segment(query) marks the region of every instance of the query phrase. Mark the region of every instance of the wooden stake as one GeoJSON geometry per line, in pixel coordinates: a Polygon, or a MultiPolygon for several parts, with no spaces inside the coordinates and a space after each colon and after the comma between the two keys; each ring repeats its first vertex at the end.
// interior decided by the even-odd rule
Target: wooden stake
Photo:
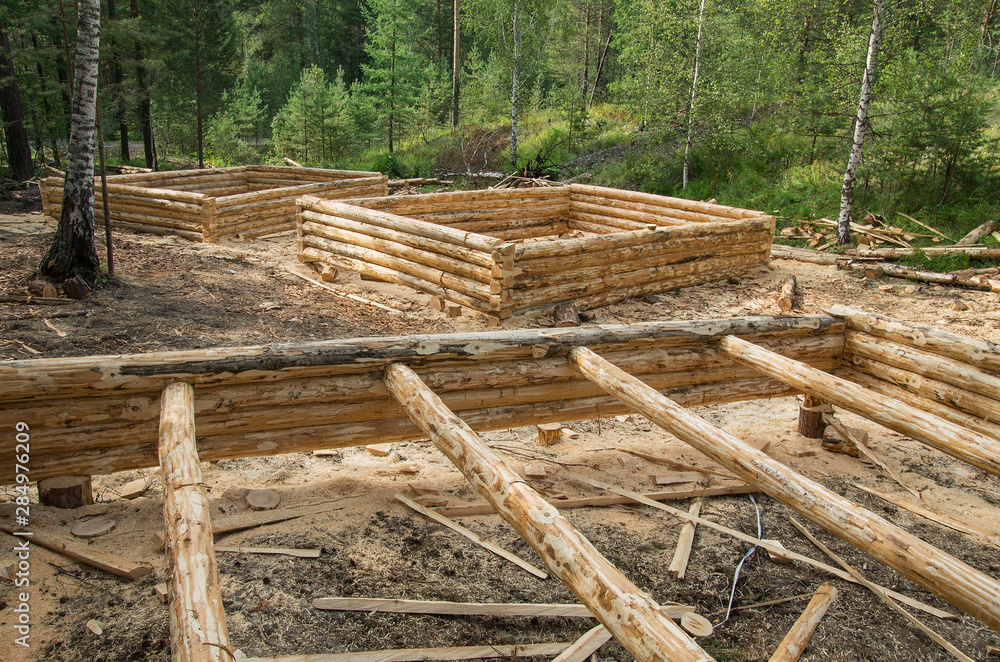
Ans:
{"type": "Polygon", "coordinates": [[[190,384],[172,383],[164,389],[161,399],[160,440],[159,453],[164,484],[164,513],[170,574],[170,637],[173,662],[228,662],[232,657],[215,556],[209,504],[201,472],[196,443],[194,412],[194,390],[190,384]]]}
{"type": "Polygon", "coordinates": [[[511,553],[463,526],[397,493],[394,498],[417,512],[471,540],[485,549],[517,565],[531,574],[541,579],[547,579],[548,575],[543,571],[517,556],[511,553]]]}
{"type": "Polygon", "coordinates": [[[712,659],[674,623],[660,614],[658,605],[616,569],[554,508],[499,459],[468,425],[452,413],[409,367],[394,363],[385,369],[385,383],[390,392],[437,447],[462,471],[464,475],[545,561],[550,570],[564,582],[632,655],[642,662],[706,660],[712,659]]]}
{"type": "MultiPolygon", "coordinates": [[[[695,520],[689,519],[683,523],[673,558],[668,570],[672,574],[678,579],[683,579],[686,573],[686,568],[691,554],[695,531],[697,525],[695,520]]],[[[703,499],[695,498],[689,509],[689,514],[694,518],[699,517],[703,499]]]]}
{"type": "Polygon", "coordinates": [[[838,590],[829,584],[823,584],[818,589],[800,616],[781,642],[773,655],[769,658],[769,662],[797,662],[807,646],[818,625],[837,596],[838,590]]]}
{"type": "Polygon", "coordinates": [[[583,374],[635,410],[758,487],[764,492],[889,566],[994,629],[1000,629],[1000,582],[966,564],[792,470],[685,410],[665,396],[585,348],[576,348],[569,357],[583,374]]]}
{"type": "Polygon", "coordinates": [[[974,662],[974,661],[902,608],[886,594],[885,589],[870,582],[855,568],[848,564],[809,532],[803,525],[793,518],[789,518],[793,525],[815,545],[853,576],[857,582],[869,589],[887,605],[902,616],[961,662],[974,662]]]}
{"type": "Polygon", "coordinates": [[[899,401],[876,393],[858,385],[780,355],[733,336],[728,336],[719,341],[718,346],[736,361],[754,367],[764,374],[870,419],[996,475],[1000,475],[1000,442],[899,401]]]}

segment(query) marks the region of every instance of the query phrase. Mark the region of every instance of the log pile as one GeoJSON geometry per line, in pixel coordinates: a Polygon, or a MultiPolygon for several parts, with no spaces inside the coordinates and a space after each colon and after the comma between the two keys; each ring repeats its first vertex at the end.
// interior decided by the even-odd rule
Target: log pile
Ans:
{"type": "MultiPolygon", "coordinates": [[[[380,173],[268,166],[239,166],[241,167],[116,175],[108,177],[108,194],[112,224],[116,227],[160,235],[174,235],[194,241],[215,242],[222,238],[239,234],[252,237],[294,229],[297,209],[294,201],[303,195],[314,195],[326,198],[348,198],[387,194],[387,178],[380,173]]],[[[63,177],[51,176],[39,182],[45,215],[58,219],[62,205],[63,177]]]]}
{"type": "MultiPolygon", "coordinates": [[[[157,428],[160,392],[171,380],[193,383],[201,460],[257,456],[426,438],[389,396],[380,378],[381,370],[390,363],[406,363],[477,431],[626,414],[626,408],[576,373],[565,357],[577,345],[589,346],[687,406],[790,395],[795,390],[732,362],[712,345],[712,340],[733,333],[824,370],[834,369],[843,350],[844,324],[831,316],[757,317],[726,320],[677,321],[618,326],[542,329],[426,336],[374,338],[166,352],[126,356],[41,359],[0,363],[0,426],[26,422],[32,431],[32,479],[69,475],[97,475],[157,465],[157,428]]],[[[13,481],[13,465],[0,466],[0,483],[13,481]]],[[[14,437],[0,438],[0,452],[14,453],[14,437]]]]}
{"type": "Polygon", "coordinates": [[[845,366],[839,374],[871,390],[910,404],[954,423],[1000,440],[1000,345],[938,330],[931,327],[898,321],[884,316],[844,306],[833,306],[830,312],[844,318],[848,326],[845,336],[845,366]]]}
{"type": "Polygon", "coordinates": [[[415,288],[502,319],[520,311],[571,301],[582,309],[733,276],[768,261],[775,218],[757,212],[713,204],[599,187],[575,184],[542,188],[471,191],[346,201],[343,205],[329,205],[308,197],[301,200],[299,259],[304,262],[321,262],[415,288]],[[443,241],[450,246],[429,245],[426,239],[443,241]]]}

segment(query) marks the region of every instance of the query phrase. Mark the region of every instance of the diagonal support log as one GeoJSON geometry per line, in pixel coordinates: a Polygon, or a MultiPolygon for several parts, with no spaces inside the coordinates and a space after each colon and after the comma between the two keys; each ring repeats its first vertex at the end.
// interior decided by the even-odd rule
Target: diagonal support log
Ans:
{"type": "Polygon", "coordinates": [[[543,559],[550,570],[563,581],[594,615],[637,660],[648,662],[711,660],[676,624],[660,614],[658,605],[623,575],[551,505],[499,459],[468,425],[447,408],[410,368],[395,363],[385,369],[385,382],[390,392],[401,404],[412,419],[441,451],[461,470],[468,480],[543,559]]]}
{"type": "Polygon", "coordinates": [[[912,580],[995,630],[1000,631],[1000,582],[990,577],[796,472],[697,416],[688,412],[668,398],[586,348],[576,348],[569,356],[581,373],[629,406],[777,500],[912,580]]]}
{"type": "Polygon", "coordinates": [[[197,450],[195,432],[193,386],[185,383],[172,383],[165,388],[161,398],[160,439],[159,452],[164,482],[164,511],[170,572],[169,591],[171,658],[173,662],[223,662],[233,659],[225,617],[215,556],[207,493],[203,483],[197,450]]]}
{"type": "Polygon", "coordinates": [[[718,342],[718,347],[736,361],[754,368],[766,375],[855,413],[866,417],[890,429],[899,432],[1000,477],[1000,442],[988,436],[968,429],[895,399],[879,394],[842,378],[836,377],[733,336],[726,336],[718,342]]]}

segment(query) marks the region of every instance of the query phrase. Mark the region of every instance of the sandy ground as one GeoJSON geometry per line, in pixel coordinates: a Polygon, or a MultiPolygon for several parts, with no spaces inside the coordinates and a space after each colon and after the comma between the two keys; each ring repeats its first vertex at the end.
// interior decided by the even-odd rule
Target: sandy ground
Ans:
{"type": "MultiPolygon", "coordinates": [[[[395,443],[389,456],[379,458],[358,447],[329,455],[299,454],[204,464],[214,514],[223,517],[247,512],[245,489],[269,487],[281,494],[281,507],[325,501],[329,511],[222,537],[217,544],[322,549],[319,559],[223,553],[218,555],[232,646],[253,657],[417,647],[571,641],[596,623],[589,619],[413,616],[319,611],[309,606],[316,597],[346,596],[489,602],[570,602],[576,599],[555,579],[540,580],[408,510],[392,496],[425,493],[451,506],[481,501],[453,466],[428,443],[395,443]]],[[[290,274],[289,269],[310,273],[295,260],[292,235],[217,245],[115,232],[116,268],[121,282],[65,309],[93,311],[87,316],[52,319],[48,327],[39,317],[0,320],[0,360],[236,345],[288,340],[483,330],[486,318],[469,314],[451,319],[429,308],[427,295],[343,273],[334,288],[402,311],[396,314],[324,291],[290,274]]],[[[156,572],[137,582],[124,581],[36,547],[32,561],[31,647],[14,645],[16,589],[0,578],[0,660],[168,661],[167,608],[152,595],[153,585],[164,580],[167,564],[150,536],[162,529],[162,485],[154,470],[94,477],[96,504],[70,512],[33,506],[32,526],[63,535],[77,522],[103,516],[116,520],[116,530],[89,543],[93,548],[150,563],[156,572]],[[119,499],[119,488],[141,475],[151,476],[151,488],[135,501],[119,499]],[[103,626],[100,636],[86,627],[92,618],[103,626]]],[[[734,612],[723,625],[735,568],[750,547],[700,526],[685,579],[667,573],[680,527],[677,518],[647,508],[617,506],[566,510],[565,514],[614,564],[658,601],[689,603],[718,626],[698,642],[718,660],[765,660],[803,609],[804,599],[734,612]]],[[[854,272],[778,260],[743,277],[663,295],[659,302],[630,301],[593,311],[593,322],[604,324],[777,313],[779,283],[795,273],[800,295],[797,312],[819,312],[833,303],[843,303],[981,338],[1000,341],[1000,295],[865,279],[854,272]]],[[[855,483],[905,495],[876,465],[824,451],[795,433],[797,410],[795,397],[693,410],[736,436],[766,438],[770,455],[993,576],[1000,577],[997,542],[954,532],[862,492],[855,483]]],[[[545,466],[548,476],[529,481],[551,497],[592,495],[594,490],[567,477],[571,469],[642,492],[657,489],[653,477],[672,470],[621,451],[630,449],[700,466],[716,466],[639,415],[568,423],[580,436],[543,449],[535,443],[533,428],[485,432],[484,439],[519,472],[528,464],[545,466]]],[[[759,549],[743,567],[735,593],[735,607],[810,593],[826,580],[842,589],[802,660],[945,660],[951,657],[861,589],[797,563],[776,565],[759,549]]],[[[869,431],[872,447],[922,493],[925,507],[1000,535],[1000,480],[856,416],[841,413],[844,422],[869,431]]],[[[0,215],[0,291],[22,291],[51,238],[52,226],[39,214],[0,215]]],[[[967,616],[948,621],[920,617],[975,660],[987,660],[987,647],[1000,645],[1000,636],[967,616]]],[[[874,580],[941,608],[957,611],[834,537],[821,532],[820,538],[874,580]]],[[[765,537],[780,539],[788,548],[821,560],[822,554],[789,524],[789,510],[765,496],[756,497],[765,537]]],[[[746,495],[706,499],[702,515],[756,535],[756,508],[746,495]]],[[[462,518],[462,523],[537,565],[540,559],[495,514],[462,518]]],[[[550,325],[544,310],[505,321],[504,329],[550,325]]],[[[597,653],[598,660],[629,660],[629,655],[612,640],[597,653]]],[[[11,562],[13,539],[0,534],[0,567],[11,562]]],[[[31,307],[2,305],[0,315],[40,311],[31,307]]],[[[9,518],[12,503],[0,504],[0,517],[9,518]]],[[[699,485],[719,484],[723,479],[707,477],[699,485]]],[[[7,487],[0,500],[15,496],[7,487]]]]}

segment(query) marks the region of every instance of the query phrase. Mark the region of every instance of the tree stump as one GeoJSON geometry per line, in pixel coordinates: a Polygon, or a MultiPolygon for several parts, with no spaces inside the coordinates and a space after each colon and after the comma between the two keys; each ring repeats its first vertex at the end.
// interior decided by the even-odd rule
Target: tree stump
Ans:
{"type": "Polygon", "coordinates": [[[831,406],[815,396],[806,394],[799,410],[798,427],[798,433],[804,437],[822,440],[826,424],[823,418],[824,414],[830,414],[834,412],[831,406]]]}
{"type": "Polygon", "coordinates": [[[63,476],[54,478],[45,479],[38,481],[39,500],[41,504],[60,508],[71,509],[93,504],[92,482],[90,476],[63,476]]]}
{"type": "Polygon", "coordinates": [[[557,423],[551,423],[547,424],[541,424],[537,426],[538,432],[538,444],[541,446],[550,446],[560,441],[562,425],[557,423]]]}

